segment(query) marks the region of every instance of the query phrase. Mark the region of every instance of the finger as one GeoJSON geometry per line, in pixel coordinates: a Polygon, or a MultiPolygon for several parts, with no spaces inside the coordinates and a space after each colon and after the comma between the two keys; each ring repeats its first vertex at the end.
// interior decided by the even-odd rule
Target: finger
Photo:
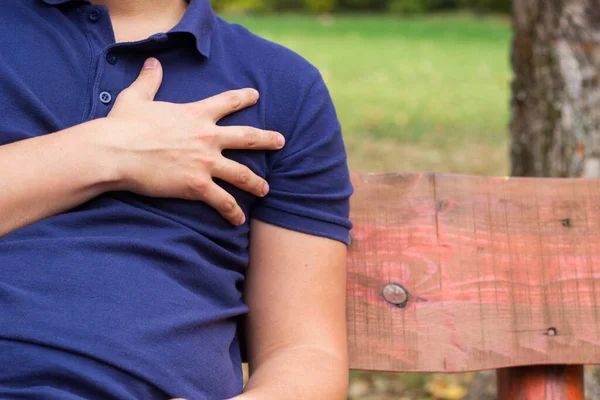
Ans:
{"type": "Polygon", "coordinates": [[[129,88],[146,100],[153,100],[161,85],[163,76],[161,63],[155,58],[148,58],[145,62],[143,67],[137,79],[131,84],[129,88]]]}
{"type": "Polygon", "coordinates": [[[254,194],[255,196],[262,197],[268,193],[269,187],[267,183],[264,179],[257,175],[250,169],[246,166],[231,160],[224,158],[217,164],[212,172],[213,176],[229,183],[247,192],[254,194]]]}
{"type": "Polygon", "coordinates": [[[211,183],[204,191],[201,200],[203,201],[213,208],[233,225],[242,225],[245,221],[245,216],[234,197],[215,183],[211,183]]]}
{"type": "Polygon", "coordinates": [[[216,122],[228,115],[235,112],[253,105],[257,103],[259,96],[257,91],[253,89],[241,89],[239,90],[228,91],[195,103],[194,106],[201,107],[204,113],[208,115],[216,122]]]}
{"type": "Polygon", "coordinates": [[[218,136],[218,141],[222,149],[239,149],[272,150],[280,149],[284,146],[285,142],[284,136],[277,132],[273,131],[263,130],[256,128],[245,126],[232,126],[230,127],[220,127],[220,133],[218,136]]]}

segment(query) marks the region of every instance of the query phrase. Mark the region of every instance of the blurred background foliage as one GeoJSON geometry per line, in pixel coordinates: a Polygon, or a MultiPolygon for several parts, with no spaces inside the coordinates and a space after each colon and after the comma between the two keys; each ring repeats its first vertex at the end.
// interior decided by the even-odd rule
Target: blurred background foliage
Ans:
{"type": "Polygon", "coordinates": [[[386,13],[357,12],[313,15],[305,12],[255,14],[251,13],[220,13],[226,20],[241,24],[260,36],[291,48],[319,68],[331,92],[343,130],[350,166],[353,171],[391,172],[445,171],[459,173],[503,176],[509,172],[508,132],[511,71],[509,57],[511,30],[510,17],[504,14],[478,14],[466,11],[411,15],[407,18],[386,13]]]}
{"type": "Polygon", "coordinates": [[[439,12],[446,12],[454,10],[472,10],[478,13],[500,12],[507,13],[511,11],[511,0],[212,0],[213,7],[220,12],[226,12],[237,11],[255,13],[294,12],[303,11],[319,14],[323,13],[340,12],[388,12],[402,15],[419,14],[439,12]]]}

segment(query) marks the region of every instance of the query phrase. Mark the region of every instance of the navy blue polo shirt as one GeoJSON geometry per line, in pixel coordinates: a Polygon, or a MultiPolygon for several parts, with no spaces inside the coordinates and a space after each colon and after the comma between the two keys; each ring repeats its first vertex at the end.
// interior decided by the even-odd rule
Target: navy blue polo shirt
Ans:
{"type": "MultiPolygon", "coordinates": [[[[249,223],[235,228],[204,202],[150,198],[127,192],[109,192],[67,212],[43,220],[0,238],[0,399],[164,399],[177,396],[193,400],[226,398],[240,393],[242,385],[238,321],[248,311],[243,299],[243,282],[248,265],[249,223]]],[[[243,27],[227,23],[213,13],[208,0],[192,0],[182,20],[173,29],[138,42],[116,44],[107,7],[80,0],[22,0],[0,2],[0,145],[48,134],[107,115],[119,93],[135,80],[146,58],[156,56],[164,66],[164,80],[156,100],[180,103],[197,101],[231,89],[254,87],[262,94],[258,104],[221,120],[221,125],[247,125],[281,132],[286,138],[286,147],[279,151],[227,151],[224,155],[244,164],[268,180],[271,192],[262,200],[222,182],[218,182],[236,198],[246,215],[285,228],[347,242],[349,227],[349,197],[352,192],[340,128],[330,96],[317,69],[291,51],[253,35],[243,27]]]]}

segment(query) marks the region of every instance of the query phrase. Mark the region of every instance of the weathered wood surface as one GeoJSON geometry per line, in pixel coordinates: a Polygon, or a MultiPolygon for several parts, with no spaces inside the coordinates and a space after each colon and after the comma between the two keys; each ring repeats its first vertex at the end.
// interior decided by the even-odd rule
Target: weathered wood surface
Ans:
{"type": "MultiPolygon", "coordinates": [[[[351,213],[354,226],[348,260],[348,331],[351,368],[394,371],[424,371],[455,372],[537,364],[600,364],[600,180],[588,179],[519,178],[473,176],[435,173],[394,175],[353,175],[355,194],[352,199],[351,213]],[[400,284],[410,293],[404,308],[385,302],[382,291],[387,284],[400,284]]],[[[402,295],[389,291],[388,298],[402,305],[402,295]]]]}
{"type": "Polygon", "coordinates": [[[585,400],[584,385],[584,375],[583,366],[572,365],[568,366],[564,365],[555,365],[553,366],[546,366],[520,367],[501,369],[497,371],[498,379],[498,398],[504,400],[585,400]]]}

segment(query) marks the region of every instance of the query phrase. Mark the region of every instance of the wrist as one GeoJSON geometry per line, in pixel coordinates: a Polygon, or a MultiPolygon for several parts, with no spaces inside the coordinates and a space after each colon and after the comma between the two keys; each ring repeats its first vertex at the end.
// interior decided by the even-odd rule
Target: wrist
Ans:
{"type": "Polygon", "coordinates": [[[115,123],[109,118],[99,118],[77,126],[84,129],[80,132],[74,132],[83,142],[81,147],[89,151],[86,155],[90,165],[93,169],[95,178],[96,186],[100,187],[104,191],[127,190],[126,177],[126,172],[120,159],[115,141],[119,130],[115,123]]]}

